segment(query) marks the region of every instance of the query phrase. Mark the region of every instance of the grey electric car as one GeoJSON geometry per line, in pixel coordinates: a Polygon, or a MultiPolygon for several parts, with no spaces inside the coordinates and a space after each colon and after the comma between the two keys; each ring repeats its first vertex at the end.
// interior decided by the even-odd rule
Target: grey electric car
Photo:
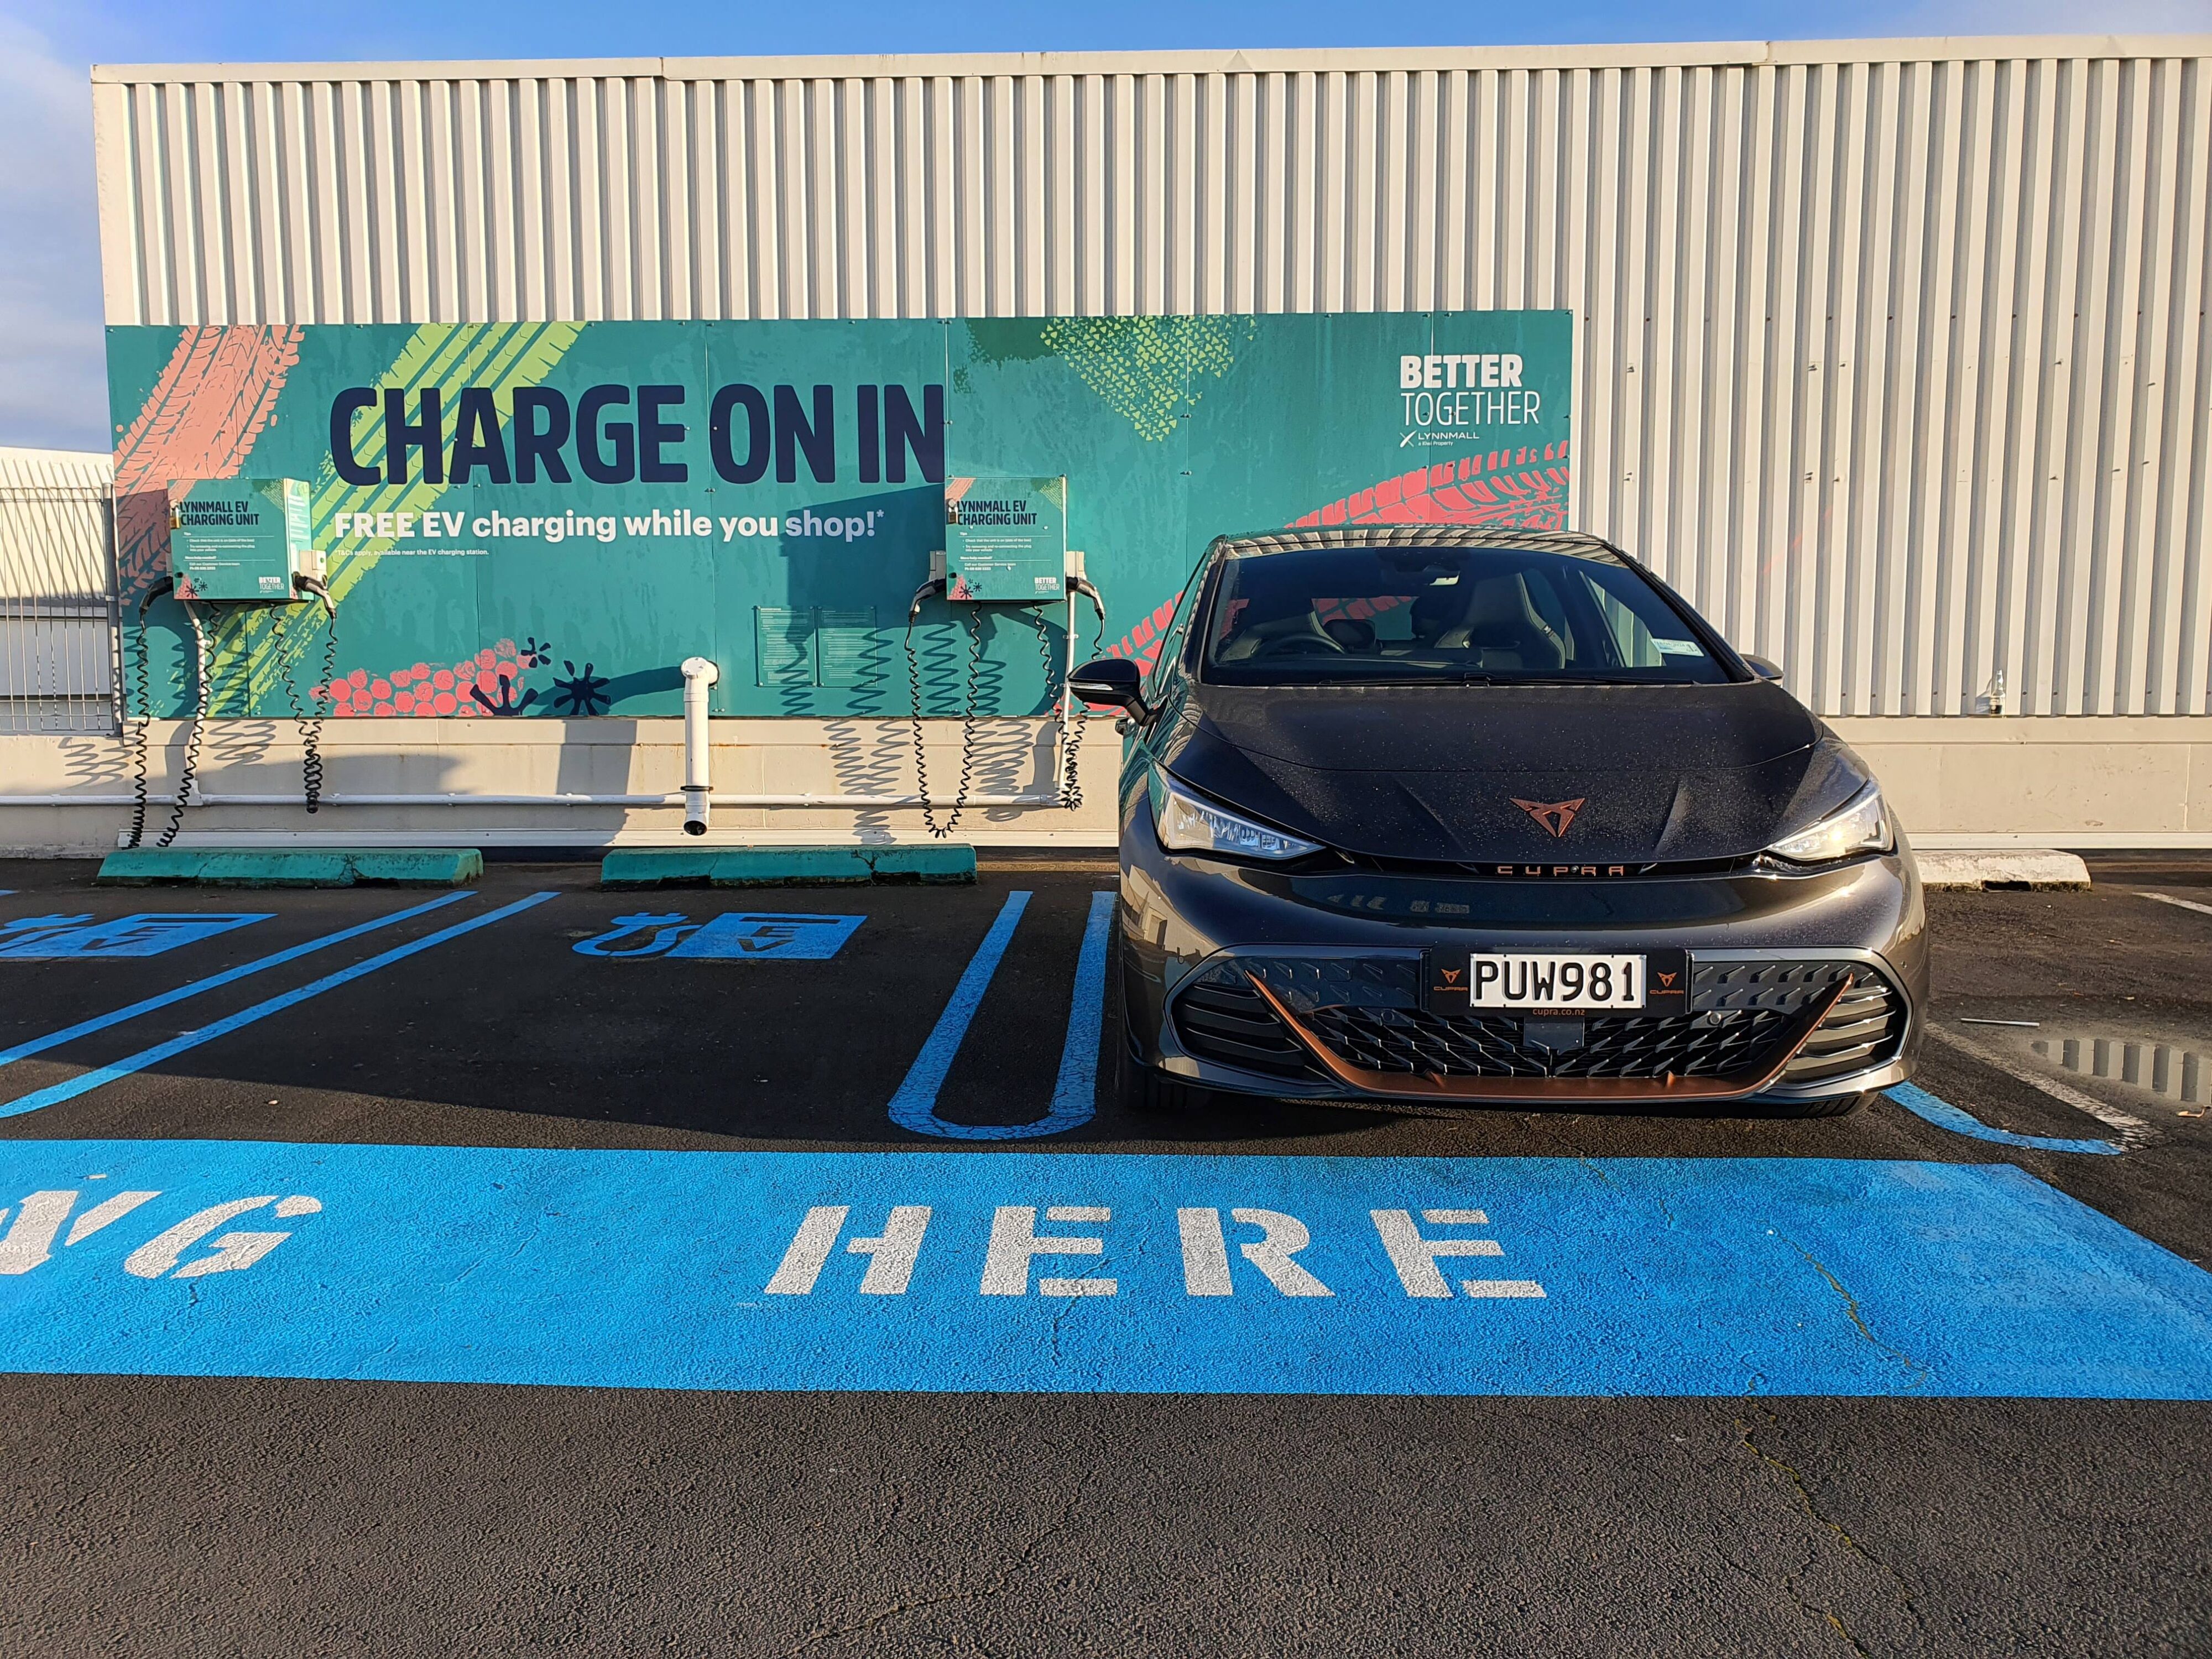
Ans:
{"type": "Polygon", "coordinates": [[[1810,1117],[1841,1113],[1911,1072],[1927,977],[1923,895],[1910,850],[1864,763],[1779,684],[1772,665],[1739,655],[1686,603],[1615,546],[1587,535],[1412,526],[1256,534],[1215,540],[1192,578],[1152,672],[1123,658],[1092,662],[1074,677],[1079,695],[1128,714],[1120,799],[1119,976],[1124,1014],[1123,1091],[1139,1109],[1179,1110],[1210,1090],[1285,1099],[1480,1106],[1722,1109],[1810,1117]]]}

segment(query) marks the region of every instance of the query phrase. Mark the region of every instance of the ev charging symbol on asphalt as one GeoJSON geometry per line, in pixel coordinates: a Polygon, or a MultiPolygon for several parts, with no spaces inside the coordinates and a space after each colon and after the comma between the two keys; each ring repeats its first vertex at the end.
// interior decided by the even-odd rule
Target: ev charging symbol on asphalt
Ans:
{"type": "MultiPolygon", "coordinates": [[[[320,1212],[323,1204],[313,1196],[264,1194],[211,1205],[164,1231],[131,1253],[123,1264],[125,1272],[140,1279],[192,1279],[250,1267],[291,1236],[291,1231],[226,1231],[210,1241],[208,1253],[182,1261],[185,1253],[239,1217],[273,1203],[275,1217],[287,1219],[320,1212]]],[[[20,1276],[51,1260],[63,1222],[68,1219],[81,1194],[74,1190],[44,1190],[27,1195],[15,1210],[13,1224],[0,1239],[0,1276],[20,1276]]],[[[76,1245],[162,1194],[157,1190],[118,1191],[78,1216],[60,1243],[63,1249],[76,1245]]],[[[8,1220],[9,1210],[0,1206],[0,1223],[8,1220]]]]}
{"type": "Polygon", "coordinates": [[[27,960],[149,957],[269,918],[274,913],[200,914],[139,913],[104,922],[95,922],[90,915],[35,916],[0,925],[0,959],[27,960]]]}
{"type": "Polygon", "coordinates": [[[640,913],[615,918],[610,931],[577,943],[573,947],[579,954],[619,958],[669,957],[687,959],[741,960],[769,958],[786,960],[825,960],[834,957],[866,916],[761,913],[726,913],[695,925],[682,913],[640,913]]]}

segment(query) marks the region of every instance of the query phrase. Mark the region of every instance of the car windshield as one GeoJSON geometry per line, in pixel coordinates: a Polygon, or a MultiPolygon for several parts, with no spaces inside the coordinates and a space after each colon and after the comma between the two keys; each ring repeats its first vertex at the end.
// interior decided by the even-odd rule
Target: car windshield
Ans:
{"type": "Polygon", "coordinates": [[[1613,558],[1510,548],[1346,547],[1271,551],[1226,559],[1209,613],[1203,673],[1209,682],[1236,684],[1372,683],[1537,683],[1712,684],[1732,677],[1698,641],[1686,619],[1632,568],[1613,558]]]}

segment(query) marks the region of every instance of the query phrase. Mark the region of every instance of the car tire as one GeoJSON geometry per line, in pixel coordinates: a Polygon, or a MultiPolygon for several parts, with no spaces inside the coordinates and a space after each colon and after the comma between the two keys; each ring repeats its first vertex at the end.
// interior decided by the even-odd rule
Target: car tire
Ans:
{"type": "Polygon", "coordinates": [[[1803,1120],[1839,1118],[1856,1113],[1877,1097],[1877,1091],[1837,1097],[1777,1103],[1766,1108],[1765,1115],[1773,1118],[1787,1120],[1803,1120]]]}
{"type": "Polygon", "coordinates": [[[1123,1112],[1140,1117],[1184,1117],[1203,1107],[1212,1091],[1145,1066],[1131,1051],[1127,1020],[1126,983],[1121,969],[1121,953],[1123,947],[1117,933],[1110,961],[1111,996],[1115,1005],[1116,1033],[1115,1043],[1114,1094],[1123,1112]]]}
{"type": "Polygon", "coordinates": [[[1123,1109],[1134,1115],[1149,1118],[1188,1117],[1200,1109],[1211,1097],[1211,1091],[1142,1066],[1124,1055],[1120,1098],[1123,1109]]]}

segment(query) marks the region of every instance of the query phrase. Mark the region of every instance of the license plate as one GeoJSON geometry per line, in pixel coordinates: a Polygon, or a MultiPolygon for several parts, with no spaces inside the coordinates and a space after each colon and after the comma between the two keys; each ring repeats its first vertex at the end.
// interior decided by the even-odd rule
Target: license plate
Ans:
{"type": "Polygon", "coordinates": [[[1641,955],[1592,955],[1559,953],[1477,953],[1471,957],[1468,979],[1470,1008],[1476,1010],[1560,1010],[1574,1012],[1636,1011],[1644,1007],[1646,959],[1641,955]]]}
{"type": "Polygon", "coordinates": [[[1688,963],[1684,951],[1667,949],[1632,953],[1528,952],[1427,953],[1425,1006],[1430,1012],[1449,1015],[1486,1011],[1679,1013],[1687,1007],[1688,963]]]}

